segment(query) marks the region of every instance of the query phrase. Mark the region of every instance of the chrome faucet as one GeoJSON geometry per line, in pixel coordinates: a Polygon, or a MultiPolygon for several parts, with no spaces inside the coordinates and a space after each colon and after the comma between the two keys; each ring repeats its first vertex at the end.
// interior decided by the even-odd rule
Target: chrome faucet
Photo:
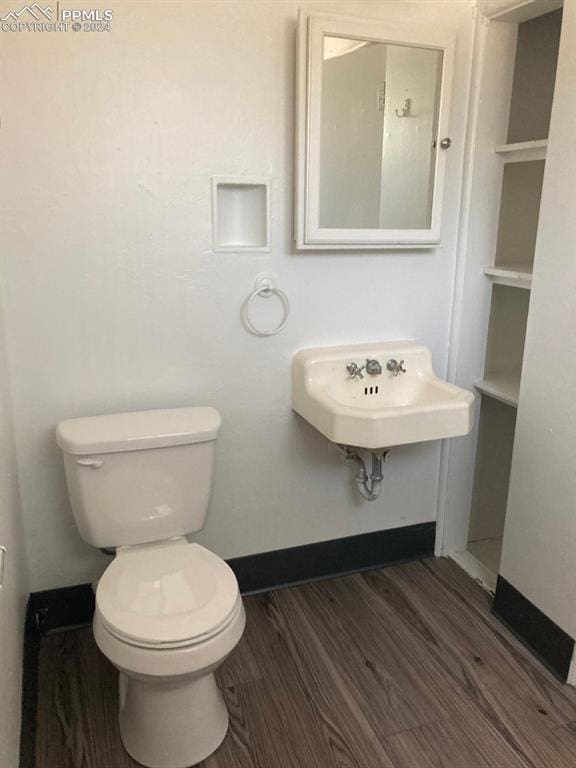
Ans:
{"type": "Polygon", "coordinates": [[[404,360],[398,361],[392,358],[387,361],[386,366],[387,370],[391,372],[393,377],[397,377],[401,373],[406,373],[406,370],[404,366],[404,360]]]}
{"type": "Polygon", "coordinates": [[[362,371],[364,370],[365,366],[358,366],[355,362],[351,362],[346,365],[346,369],[351,379],[359,378],[362,379],[364,378],[362,371]]]}
{"type": "Polygon", "coordinates": [[[366,372],[370,375],[382,375],[382,367],[379,361],[375,359],[367,359],[366,361],[365,368],[366,372]]]}

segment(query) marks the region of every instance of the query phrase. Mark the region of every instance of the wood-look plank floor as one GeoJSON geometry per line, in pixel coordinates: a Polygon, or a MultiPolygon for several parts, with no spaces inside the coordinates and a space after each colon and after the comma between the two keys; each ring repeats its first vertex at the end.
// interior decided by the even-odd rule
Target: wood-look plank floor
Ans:
{"type": "MultiPolygon", "coordinates": [[[[245,598],[248,622],[243,640],[217,674],[230,711],[230,730],[221,748],[202,764],[202,768],[576,768],[576,690],[558,682],[489,612],[490,598],[451,561],[430,559],[245,598]]],[[[118,730],[116,672],[96,648],[90,627],[45,637],[41,649],[37,741],[37,768],[134,768],[138,765],[123,751],[118,730]]]]}

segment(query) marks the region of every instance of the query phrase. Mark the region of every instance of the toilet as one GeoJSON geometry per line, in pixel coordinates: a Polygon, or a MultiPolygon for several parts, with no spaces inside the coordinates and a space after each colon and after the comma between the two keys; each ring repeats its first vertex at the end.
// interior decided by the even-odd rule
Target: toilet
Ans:
{"type": "Polygon", "coordinates": [[[150,768],[187,768],[202,761],[218,748],[227,733],[228,713],[213,674],[240,640],[245,624],[245,612],[234,573],[222,559],[199,544],[187,542],[186,536],[202,529],[206,518],[212,483],[214,448],[221,424],[219,413],[211,407],[189,407],[70,419],[57,425],[57,442],[63,452],[67,484],[75,521],[82,539],[96,548],[114,549],[117,554],[98,582],[93,630],[98,647],[119,671],[119,728],[125,748],[136,761],[150,768]]]}

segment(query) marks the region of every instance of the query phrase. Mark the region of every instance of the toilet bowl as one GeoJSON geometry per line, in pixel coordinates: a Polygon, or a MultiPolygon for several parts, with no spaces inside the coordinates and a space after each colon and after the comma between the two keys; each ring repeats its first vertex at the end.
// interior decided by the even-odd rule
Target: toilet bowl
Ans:
{"type": "Polygon", "coordinates": [[[228,726],[227,710],[213,674],[240,639],[245,625],[245,613],[234,575],[224,562],[202,547],[183,541],[153,546],[149,545],[121,550],[100,581],[97,589],[94,634],[99,648],[120,673],[120,732],[125,748],[134,759],[151,768],[185,768],[206,759],[224,739],[228,726]],[[155,597],[170,590],[169,605],[155,597]]]}
{"type": "Polygon", "coordinates": [[[227,733],[228,717],[225,702],[216,684],[214,672],[234,648],[243,633],[246,617],[235,575],[222,558],[184,537],[204,526],[211,486],[213,447],[220,425],[220,415],[212,408],[185,408],[75,419],[60,423],[57,433],[58,444],[63,449],[67,482],[76,522],[83,539],[98,547],[114,547],[117,555],[98,581],[93,629],[97,645],[119,672],[119,721],[121,738],[127,751],[136,761],[150,768],[187,768],[202,761],[217,749],[227,733]]]}

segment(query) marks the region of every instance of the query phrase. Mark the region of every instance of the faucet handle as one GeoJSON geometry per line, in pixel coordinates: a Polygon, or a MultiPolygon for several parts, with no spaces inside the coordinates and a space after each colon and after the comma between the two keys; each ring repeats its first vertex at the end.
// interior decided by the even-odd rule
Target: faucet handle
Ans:
{"type": "Polygon", "coordinates": [[[404,366],[404,360],[397,361],[396,359],[392,358],[387,361],[386,365],[386,369],[392,373],[393,377],[397,377],[401,373],[406,373],[406,370],[404,366]]]}
{"type": "Polygon", "coordinates": [[[346,369],[351,379],[355,379],[357,377],[363,379],[364,377],[362,372],[365,366],[359,367],[355,362],[351,362],[346,365],[346,369]]]}

